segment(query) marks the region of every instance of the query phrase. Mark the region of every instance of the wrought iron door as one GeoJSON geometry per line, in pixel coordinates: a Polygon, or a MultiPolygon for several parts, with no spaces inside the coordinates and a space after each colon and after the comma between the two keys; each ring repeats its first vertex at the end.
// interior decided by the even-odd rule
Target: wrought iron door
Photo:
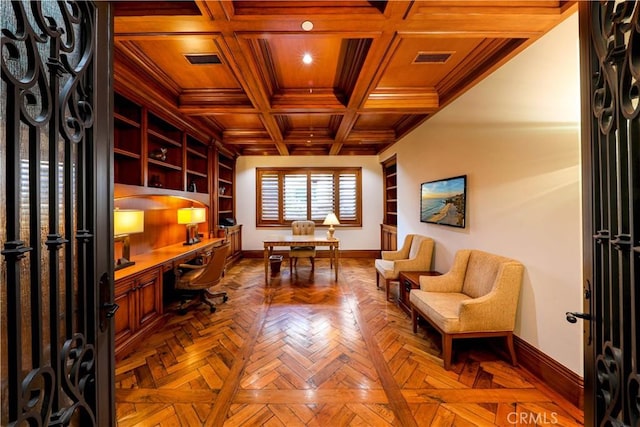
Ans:
{"type": "Polygon", "coordinates": [[[0,159],[0,211],[1,287],[0,291],[2,400],[0,425],[113,425],[113,355],[110,323],[107,319],[111,293],[109,282],[111,275],[110,202],[110,63],[108,6],[83,1],[0,1],[2,86],[0,159]]]}
{"type": "Polygon", "coordinates": [[[640,305],[640,2],[585,2],[580,5],[581,51],[583,109],[583,160],[585,207],[585,303],[591,321],[585,324],[585,425],[612,426],[640,426],[640,385],[638,353],[640,305]]]}

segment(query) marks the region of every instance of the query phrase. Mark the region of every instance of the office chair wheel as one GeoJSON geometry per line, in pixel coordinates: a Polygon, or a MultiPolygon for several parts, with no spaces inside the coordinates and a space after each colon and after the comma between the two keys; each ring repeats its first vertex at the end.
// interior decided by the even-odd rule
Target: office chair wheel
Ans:
{"type": "Polygon", "coordinates": [[[223,298],[223,303],[228,301],[228,299],[229,299],[227,295],[224,295],[223,298]]]}
{"type": "Polygon", "coordinates": [[[210,313],[214,313],[216,312],[216,308],[215,306],[211,306],[210,309],[210,313]]]}

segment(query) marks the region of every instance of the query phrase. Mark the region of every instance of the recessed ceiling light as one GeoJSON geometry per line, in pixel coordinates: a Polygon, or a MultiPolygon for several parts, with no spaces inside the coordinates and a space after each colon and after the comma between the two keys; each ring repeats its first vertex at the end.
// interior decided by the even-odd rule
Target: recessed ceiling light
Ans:
{"type": "Polygon", "coordinates": [[[312,22],[307,20],[308,21],[304,21],[301,25],[301,28],[305,31],[310,31],[312,30],[314,25],[313,24],[312,22]]]}
{"type": "Polygon", "coordinates": [[[312,57],[309,53],[305,53],[303,56],[302,60],[304,64],[310,64],[313,62],[313,58],[312,57]]]}

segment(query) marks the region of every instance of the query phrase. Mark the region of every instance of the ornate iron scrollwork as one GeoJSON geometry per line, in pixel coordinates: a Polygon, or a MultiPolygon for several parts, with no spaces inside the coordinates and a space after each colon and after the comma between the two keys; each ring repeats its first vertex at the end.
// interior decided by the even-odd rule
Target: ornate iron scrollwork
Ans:
{"type": "Polygon", "coordinates": [[[631,420],[631,425],[635,426],[640,425],[640,376],[636,372],[632,372],[628,380],[627,384],[628,400],[629,412],[631,420]]]}
{"type": "Polygon", "coordinates": [[[85,301],[89,284],[78,274],[75,281],[76,258],[89,260],[84,251],[93,234],[76,214],[76,209],[86,210],[86,194],[76,186],[76,180],[84,180],[82,160],[72,149],[88,153],[87,131],[94,123],[93,88],[96,5],[89,1],[45,1],[13,1],[4,8],[0,63],[5,89],[2,96],[8,158],[6,170],[8,199],[7,241],[2,251],[7,266],[12,308],[7,312],[8,348],[19,353],[24,342],[31,353],[25,357],[11,357],[8,361],[8,397],[3,403],[9,425],[66,425],[79,419],[81,425],[95,425],[95,357],[93,343],[87,342],[87,337],[95,337],[97,329],[91,320],[74,322],[69,319],[85,301]],[[43,264],[43,245],[48,246],[49,270],[35,271],[33,267],[43,264]],[[85,256],[75,257],[72,231],[77,222],[79,250],[85,256]],[[28,255],[31,271],[19,265],[28,255]],[[22,210],[21,203],[28,203],[27,220],[22,210]],[[20,221],[31,221],[31,227],[21,227],[20,221]],[[28,158],[19,150],[28,146],[28,158]],[[39,233],[48,226],[43,239],[39,233]],[[32,328],[31,333],[23,334],[28,327],[32,328]],[[22,175],[26,166],[28,179],[22,175]],[[68,319],[63,327],[60,318],[68,319]],[[75,302],[76,293],[83,296],[75,302]]]}
{"type": "Polygon", "coordinates": [[[639,412],[637,364],[634,360],[638,345],[638,333],[630,324],[638,319],[637,294],[640,290],[633,282],[638,278],[637,264],[638,240],[637,201],[639,188],[637,184],[640,125],[640,1],[602,1],[589,3],[588,10],[591,20],[591,52],[584,52],[591,61],[590,68],[593,74],[591,85],[593,121],[590,133],[593,157],[593,215],[596,232],[593,236],[594,295],[600,311],[598,315],[600,341],[595,343],[596,379],[597,386],[595,424],[601,426],[639,425],[639,412]]]}
{"type": "Polygon", "coordinates": [[[605,418],[612,426],[623,425],[618,423],[617,417],[621,409],[621,381],[620,374],[622,366],[622,353],[620,349],[615,347],[608,341],[604,347],[603,352],[596,360],[596,372],[598,384],[598,405],[601,413],[603,413],[605,418]]]}
{"type": "Polygon", "coordinates": [[[78,415],[82,421],[82,425],[95,425],[95,420],[94,415],[84,396],[88,396],[93,399],[95,395],[95,387],[94,364],[95,356],[93,346],[85,344],[84,336],[80,334],[76,334],[72,339],[67,340],[63,346],[61,355],[64,372],[62,386],[67,395],[72,398],[73,404],[67,407],[63,408],[56,414],[52,415],[52,425],[68,425],[74,415],[78,415]]]}
{"type": "Polygon", "coordinates": [[[22,383],[22,396],[20,396],[20,401],[22,405],[18,419],[15,420],[14,425],[46,425],[52,408],[52,398],[54,391],[53,379],[55,374],[50,367],[42,367],[31,371],[25,377],[22,383]]]}

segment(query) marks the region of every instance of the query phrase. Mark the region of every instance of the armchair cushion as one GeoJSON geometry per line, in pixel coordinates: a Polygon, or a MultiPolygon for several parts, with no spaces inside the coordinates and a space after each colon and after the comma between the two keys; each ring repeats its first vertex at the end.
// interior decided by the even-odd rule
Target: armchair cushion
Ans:
{"type": "Polygon", "coordinates": [[[485,295],[490,292],[493,287],[501,265],[508,260],[500,256],[478,251],[470,251],[468,259],[467,267],[463,285],[463,292],[468,295],[475,298],[485,295]]]}
{"type": "Polygon", "coordinates": [[[408,255],[408,259],[413,259],[417,258],[421,249],[421,245],[424,240],[428,238],[418,235],[414,235],[411,243],[410,250],[408,255]]]}
{"type": "Polygon", "coordinates": [[[311,257],[315,257],[316,255],[316,249],[313,247],[291,247],[290,250],[290,257],[298,257],[302,258],[311,257]]]}
{"type": "Polygon", "coordinates": [[[399,278],[395,275],[394,268],[394,261],[381,259],[376,259],[374,264],[377,271],[386,279],[395,279],[399,278]]]}
{"type": "Polygon", "coordinates": [[[461,293],[451,292],[442,293],[438,292],[425,292],[417,289],[410,292],[410,302],[416,306],[423,314],[434,322],[441,326],[442,329],[448,332],[459,332],[460,328],[459,309],[462,302],[470,298],[466,295],[461,293]]]}

